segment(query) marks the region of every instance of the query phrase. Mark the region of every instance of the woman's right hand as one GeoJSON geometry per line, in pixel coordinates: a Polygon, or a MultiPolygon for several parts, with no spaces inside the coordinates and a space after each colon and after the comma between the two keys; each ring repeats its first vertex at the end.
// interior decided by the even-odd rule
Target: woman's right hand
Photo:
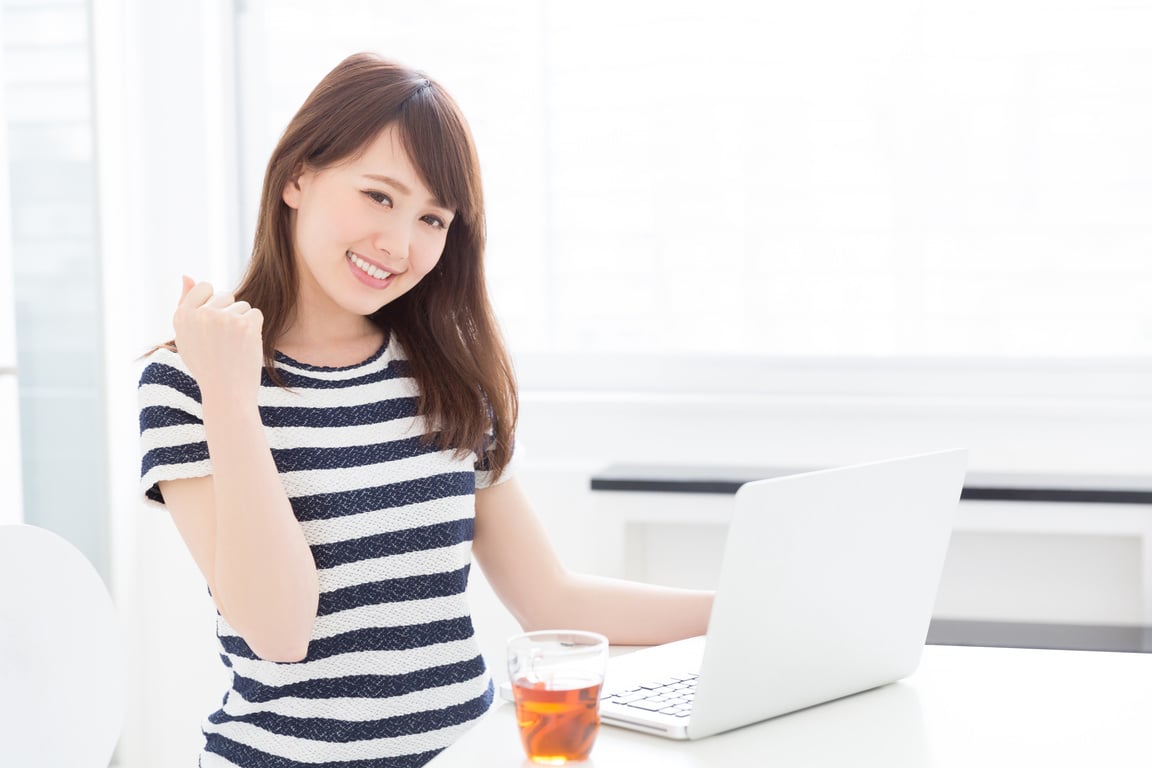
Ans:
{"type": "Polygon", "coordinates": [[[231,293],[214,294],[212,286],[206,282],[197,282],[184,275],[181,297],[173,318],[176,345],[181,358],[197,382],[203,394],[250,398],[254,403],[260,386],[260,374],[263,364],[262,330],[263,314],[243,301],[236,301],[231,293]]]}

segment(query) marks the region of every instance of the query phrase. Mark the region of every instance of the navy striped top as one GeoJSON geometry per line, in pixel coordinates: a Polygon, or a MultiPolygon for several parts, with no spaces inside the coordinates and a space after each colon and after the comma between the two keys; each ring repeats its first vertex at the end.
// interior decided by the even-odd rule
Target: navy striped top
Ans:
{"type": "MultiPolygon", "coordinates": [[[[313,367],[278,354],[276,364],[289,388],[276,387],[264,372],[258,403],[268,442],[292,507],[315,557],[320,587],[319,608],[306,658],[294,664],[260,660],[221,615],[216,616],[222,662],[232,670],[232,683],[221,708],[206,718],[200,768],[406,768],[422,765],[455,740],[493,702],[492,684],[476,641],[465,595],[471,555],[475,490],[490,485],[490,475],[474,453],[462,458],[420,442],[427,427],[416,413],[418,391],[400,347],[393,340],[361,364],[338,368],[313,367]]],[[[199,388],[176,353],[162,349],[153,354],[139,384],[143,495],[151,506],[164,505],[156,482],[212,474],[204,433],[199,388]]]]}

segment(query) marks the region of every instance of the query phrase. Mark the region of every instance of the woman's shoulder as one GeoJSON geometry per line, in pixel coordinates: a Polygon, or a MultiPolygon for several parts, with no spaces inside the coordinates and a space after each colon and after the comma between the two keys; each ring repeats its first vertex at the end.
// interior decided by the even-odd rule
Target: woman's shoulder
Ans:
{"type": "Polygon", "coordinates": [[[177,351],[170,347],[162,346],[152,351],[143,358],[145,365],[141,374],[138,386],[142,388],[152,386],[159,386],[179,390],[199,401],[199,388],[177,351]]]}
{"type": "Polygon", "coordinates": [[[141,359],[144,364],[144,374],[155,374],[165,368],[175,369],[187,374],[188,370],[179,354],[173,346],[161,345],[146,353],[141,359]]]}

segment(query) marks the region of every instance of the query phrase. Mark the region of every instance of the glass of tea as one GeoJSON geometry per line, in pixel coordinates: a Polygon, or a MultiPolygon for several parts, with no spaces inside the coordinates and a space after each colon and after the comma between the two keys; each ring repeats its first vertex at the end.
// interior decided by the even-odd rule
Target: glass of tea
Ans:
{"type": "Polygon", "coordinates": [[[517,635],[509,639],[507,647],[508,671],[514,693],[517,720],[526,755],[535,763],[554,765],[587,760],[599,729],[599,698],[608,656],[608,640],[598,633],[570,630],[544,630],[517,635]]]}

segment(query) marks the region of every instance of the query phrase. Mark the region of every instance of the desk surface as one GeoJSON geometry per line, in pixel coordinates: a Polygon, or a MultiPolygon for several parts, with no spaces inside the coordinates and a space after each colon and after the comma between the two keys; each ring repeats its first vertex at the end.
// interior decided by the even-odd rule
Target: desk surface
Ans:
{"type": "MultiPolygon", "coordinates": [[[[650,765],[665,768],[714,768],[718,766],[788,766],[792,768],[838,768],[864,766],[879,768],[999,768],[1085,766],[1151,766],[1152,758],[1152,654],[970,647],[928,646],[918,671],[904,681],[695,742],[677,742],[611,727],[602,728],[591,760],[579,768],[618,768],[650,765]]],[[[458,742],[430,763],[429,768],[530,767],[521,750],[511,704],[497,706],[458,742]]]]}

